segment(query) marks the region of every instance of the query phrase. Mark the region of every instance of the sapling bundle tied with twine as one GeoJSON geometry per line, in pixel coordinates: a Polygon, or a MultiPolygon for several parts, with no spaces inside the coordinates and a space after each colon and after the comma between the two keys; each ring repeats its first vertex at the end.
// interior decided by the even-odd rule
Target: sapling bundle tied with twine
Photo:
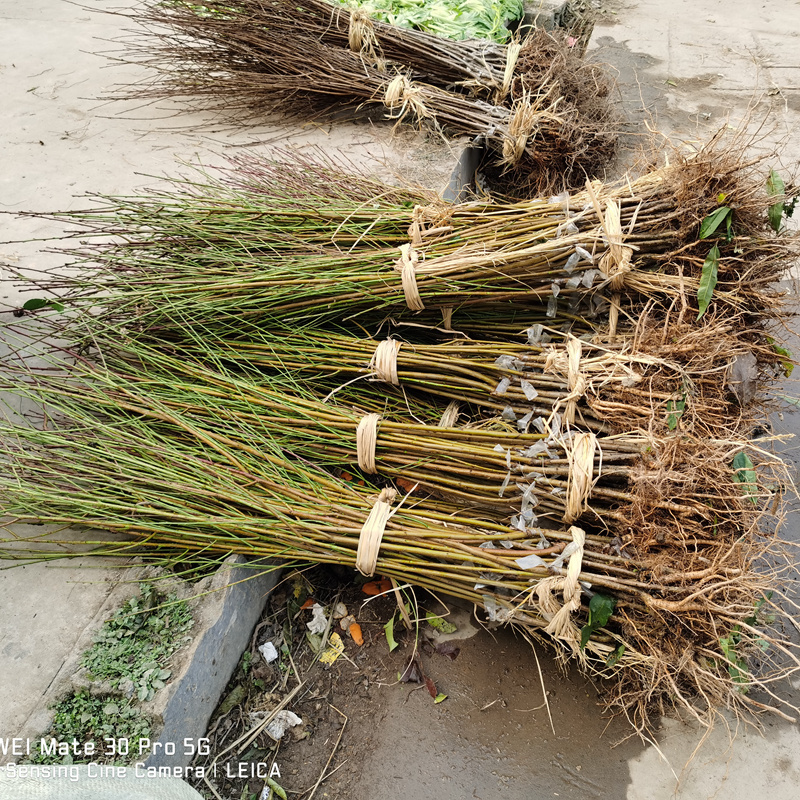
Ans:
{"type": "MultiPolygon", "coordinates": [[[[715,439],[751,429],[764,412],[763,396],[755,387],[770,374],[767,368],[756,374],[748,386],[740,386],[735,373],[740,364],[773,363],[776,378],[791,364],[759,332],[743,333],[736,318],[698,328],[691,325],[650,326],[646,313],[634,329],[619,331],[611,343],[601,331],[573,333],[537,323],[503,341],[466,338],[440,329],[400,328],[392,336],[379,339],[356,337],[337,330],[291,331],[274,327],[238,324],[225,332],[217,323],[208,335],[201,328],[180,339],[181,352],[258,373],[289,373],[291,380],[326,393],[359,381],[379,381],[384,388],[399,387],[406,399],[432,397],[471,425],[492,419],[522,433],[537,430],[554,411],[560,413],[565,423],[598,433],[622,433],[638,428],[657,433],[680,428],[715,439]]],[[[103,337],[104,348],[113,347],[113,341],[103,337]]]]}
{"type": "MultiPolygon", "coordinates": [[[[752,568],[772,545],[747,535],[756,519],[757,482],[743,485],[729,465],[742,442],[652,442],[654,457],[673,464],[673,475],[642,464],[635,478],[648,488],[636,507],[654,523],[652,492],[668,492],[691,479],[697,497],[707,502],[714,486],[716,531],[671,523],[676,536],[664,536],[665,523],[690,510],[672,502],[657,525],[628,527],[610,515],[603,526],[568,523],[542,528],[531,518],[507,524],[507,511],[455,503],[446,494],[411,496],[389,478],[415,461],[410,449],[403,468],[395,471],[390,458],[380,463],[384,477],[364,472],[365,482],[347,480],[334,465],[355,469],[352,448],[325,454],[326,468],[309,458],[320,441],[348,441],[336,428],[337,407],[315,412],[308,398],[283,394],[280,409],[274,392],[222,369],[141,349],[94,364],[79,358],[68,373],[17,366],[4,389],[32,399],[46,410],[47,426],[5,424],[3,434],[5,467],[0,476],[3,514],[16,520],[78,525],[127,535],[121,543],[96,534],[87,543],[96,555],[134,554],[165,560],[189,553],[212,559],[235,553],[296,564],[314,562],[345,564],[467,599],[484,609],[489,620],[514,623],[551,641],[594,673],[614,678],[611,704],[643,726],[653,707],[684,704],[698,714],[723,702],[742,709],[756,702],[743,688],[769,687],[793,652],[776,630],[769,575],[752,568]],[[767,642],[768,654],[756,673],[746,659],[767,642]],[[720,644],[720,630],[736,633],[733,650],[720,644]],[[694,447],[691,476],[684,468],[694,447]]],[[[2,555],[16,559],[64,557],[76,547],[44,531],[28,539],[6,538],[2,555]]],[[[454,454],[472,458],[469,433],[459,429],[416,430],[409,424],[403,445],[416,436],[431,445],[446,440],[454,454]]],[[[583,472],[585,496],[596,471],[583,472]]],[[[754,448],[747,449],[757,464],[761,458],[754,448]]]]}
{"type": "Polygon", "coordinates": [[[439,311],[457,329],[460,311],[505,302],[546,308],[550,318],[563,312],[575,315],[606,307],[612,336],[622,318],[638,316],[648,304],[651,318],[683,323],[736,316],[747,334],[780,314],[779,298],[770,287],[796,255],[797,235],[771,230],[771,209],[786,202],[786,193],[770,194],[764,173],[713,144],[698,153],[632,180],[591,184],[579,195],[516,203],[445,204],[428,193],[361,181],[324,163],[298,159],[292,164],[241,159],[226,179],[201,183],[178,182],[147,197],[104,199],[99,209],[58,215],[79,226],[84,247],[77,252],[101,271],[86,275],[85,282],[52,280],[44,287],[69,291],[71,303],[95,303],[94,294],[102,294],[109,324],[131,313],[138,331],[150,330],[156,340],[214,317],[227,326],[235,320],[268,319],[287,327],[357,320],[362,326],[389,314],[407,318],[424,311],[439,311]]]}
{"type": "MultiPolygon", "coordinates": [[[[583,194],[522,203],[478,203],[450,206],[421,191],[381,185],[314,159],[284,164],[242,158],[221,181],[179,182],[152,196],[103,200],[99,209],[56,216],[78,224],[78,267],[66,277],[46,276],[38,285],[59,290],[67,315],[54,315],[46,299],[35,302],[58,339],[77,341],[64,368],[48,371],[9,359],[6,388],[44,408],[47,426],[7,424],[1,488],[4,514],[15,519],[90,526],[128,535],[124,544],[96,541],[97,553],[133,551],[154,559],[191,551],[215,558],[232,551],[294,563],[344,563],[472,600],[493,620],[517,623],[548,638],[594,673],[616,677],[611,701],[643,727],[646,713],[673,703],[701,714],[719,705],[757,708],[759,701],[742,689],[764,688],[796,664],[791,647],[777,631],[782,557],[775,540],[760,531],[761,508],[774,500],[781,464],[744,438],[768,370],[788,357],[774,348],[765,327],[781,313],[768,284],[786,267],[796,243],[780,226],[789,193],[744,161],[712,147],[635,180],[589,185],[583,194]],[[459,319],[501,333],[496,314],[511,300],[522,315],[571,328],[564,340],[540,323],[525,326],[528,344],[453,340],[459,319]],[[730,400],[727,373],[739,356],[753,360],[755,393],[730,400]],[[465,413],[438,426],[414,420],[412,408],[426,405],[425,420],[465,402],[465,413]],[[391,316],[407,334],[406,342],[364,335],[391,316]],[[366,375],[396,387],[389,404],[366,375]],[[716,347],[693,355],[701,337],[716,336],[716,347]],[[637,396],[637,379],[651,383],[637,396]]],[[[18,541],[3,552],[11,558],[29,555],[18,541]]]]}
{"type": "Polygon", "coordinates": [[[132,19],[147,31],[127,40],[123,58],[158,70],[158,77],[148,85],[137,84],[120,92],[119,96],[142,98],[181,97],[191,104],[242,118],[257,118],[276,110],[308,116],[310,104],[340,113],[343,105],[355,111],[360,105],[382,108],[389,119],[483,139],[489,149],[486,174],[523,196],[579,185],[587,174],[600,174],[616,148],[615,118],[608,96],[612,82],[601,66],[583,61],[566,41],[566,35],[538,31],[519,42],[502,45],[479,40],[457,42],[375,21],[359,9],[349,9],[320,0],[276,1],[243,0],[234,5],[214,0],[202,5],[185,2],[165,3],[147,0],[132,19]]]}

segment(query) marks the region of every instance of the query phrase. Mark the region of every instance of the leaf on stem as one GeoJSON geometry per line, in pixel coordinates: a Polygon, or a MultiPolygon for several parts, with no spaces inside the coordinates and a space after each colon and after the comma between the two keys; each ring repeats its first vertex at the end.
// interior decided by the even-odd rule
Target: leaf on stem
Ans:
{"type": "Polygon", "coordinates": [[[616,604],[615,598],[596,593],[590,600],[589,609],[589,618],[587,624],[581,629],[580,648],[584,649],[594,631],[605,626],[611,617],[616,604]]]}
{"type": "Polygon", "coordinates": [[[711,249],[703,265],[698,292],[698,305],[699,311],[697,319],[699,321],[706,311],[711,300],[717,283],[720,252],[716,243],[711,249]]]}
{"type": "Polygon", "coordinates": [[[704,239],[712,236],[725,221],[729,231],[730,229],[730,218],[732,214],[732,209],[727,206],[721,206],[704,218],[701,224],[699,238],[704,239]]]}

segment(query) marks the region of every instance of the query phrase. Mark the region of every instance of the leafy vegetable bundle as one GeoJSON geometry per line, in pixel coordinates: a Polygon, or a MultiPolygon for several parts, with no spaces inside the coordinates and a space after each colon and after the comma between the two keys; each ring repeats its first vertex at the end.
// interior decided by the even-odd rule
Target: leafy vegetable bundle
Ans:
{"type": "Polygon", "coordinates": [[[341,5],[362,8],[374,19],[403,28],[411,28],[454,40],[475,39],[485,39],[503,43],[512,35],[507,23],[521,20],[523,13],[522,0],[502,0],[498,3],[487,0],[369,0],[365,2],[355,3],[344,0],[341,5]]]}

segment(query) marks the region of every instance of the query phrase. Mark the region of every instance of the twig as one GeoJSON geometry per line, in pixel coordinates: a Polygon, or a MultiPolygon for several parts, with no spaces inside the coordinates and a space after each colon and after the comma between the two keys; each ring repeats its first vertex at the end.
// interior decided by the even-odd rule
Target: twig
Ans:
{"type": "MultiPolygon", "coordinates": [[[[333,705],[329,703],[329,706],[341,716],[345,719],[338,736],[337,740],[325,765],[307,800],[312,800],[320,784],[336,770],[326,775],[327,770],[337,750],[343,735],[346,726],[349,719],[346,715],[333,705]]],[[[340,764],[337,770],[342,765],[340,764]]]]}

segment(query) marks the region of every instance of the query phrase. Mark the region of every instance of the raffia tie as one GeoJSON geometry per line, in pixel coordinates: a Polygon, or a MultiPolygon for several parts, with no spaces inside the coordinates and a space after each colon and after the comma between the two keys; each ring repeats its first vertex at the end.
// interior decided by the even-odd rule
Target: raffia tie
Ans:
{"type": "Polygon", "coordinates": [[[368,474],[376,474],[377,470],[375,461],[377,437],[377,427],[382,415],[375,413],[370,413],[363,416],[358,424],[356,434],[357,458],[359,467],[368,474]]]}
{"type": "Polygon", "coordinates": [[[412,246],[419,249],[423,244],[423,238],[452,231],[452,225],[448,224],[453,208],[443,208],[434,204],[415,205],[412,214],[412,221],[408,231],[412,246]],[[435,227],[425,227],[431,223],[435,227]]]}
{"type": "Polygon", "coordinates": [[[383,102],[386,107],[393,111],[398,108],[397,113],[389,115],[392,118],[401,120],[411,111],[418,121],[431,116],[422,99],[422,87],[416,86],[403,74],[399,72],[386,86],[384,93],[383,102]]]}
{"type": "Polygon", "coordinates": [[[574,421],[577,403],[586,393],[588,386],[588,381],[581,369],[582,343],[577,337],[570,336],[566,346],[566,357],[562,350],[554,346],[548,350],[543,370],[546,373],[555,373],[566,377],[569,393],[562,401],[566,404],[564,414],[565,421],[571,425],[574,421]]]}
{"type": "Polygon", "coordinates": [[[622,230],[620,208],[619,204],[613,200],[607,200],[605,216],[603,215],[600,203],[591,182],[587,180],[586,188],[605,235],[609,247],[598,264],[603,275],[610,279],[610,287],[613,293],[609,314],[609,331],[612,342],[615,337],[619,314],[621,293],[626,281],[626,276],[631,270],[631,262],[634,248],[623,245],[624,237],[622,230]]]}
{"type": "Polygon", "coordinates": [[[442,320],[442,325],[443,329],[448,331],[452,331],[452,323],[453,305],[441,306],[442,320]]]}
{"type": "Polygon", "coordinates": [[[507,96],[510,90],[519,56],[522,46],[519,42],[511,42],[506,49],[506,60],[502,82],[496,89],[494,101],[496,105],[501,105],[507,96]]]}
{"type": "Polygon", "coordinates": [[[566,508],[563,518],[565,522],[573,522],[585,512],[594,482],[594,458],[597,447],[597,442],[595,434],[590,432],[576,433],[566,447],[566,451],[569,467],[566,495],[566,508]]]}
{"type": "Polygon", "coordinates": [[[575,648],[579,639],[579,630],[571,615],[580,608],[580,588],[579,577],[581,572],[585,541],[585,531],[573,525],[569,531],[573,538],[565,550],[571,550],[566,576],[551,576],[543,579],[536,586],[536,593],[539,607],[548,624],[545,631],[558,639],[568,642],[575,648]],[[561,590],[563,602],[559,602],[556,595],[561,590]]]}
{"type": "Polygon", "coordinates": [[[397,366],[397,358],[402,342],[391,339],[387,339],[380,342],[377,346],[370,362],[370,368],[377,378],[382,381],[396,386],[399,385],[399,380],[397,366]]]}
{"type": "Polygon", "coordinates": [[[600,269],[603,274],[611,278],[610,287],[615,292],[621,292],[624,286],[626,274],[630,272],[633,249],[623,245],[624,237],[621,226],[620,207],[616,201],[608,200],[604,220],[604,227],[609,244],[609,248],[600,261],[600,269]]]}
{"type": "Polygon", "coordinates": [[[418,290],[416,279],[416,270],[418,262],[418,255],[409,242],[400,246],[400,257],[395,264],[395,268],[401,272],[401,280],[407,307],[413,311],[423,311],[425,308],[418,290]]]}
{"type": "Polygon", "coordinates": [[[453,400],[448,405],[442,415],[438,424],[438,427],[443,428],[449,428],[454,427],[460,413],[460,405],[457,401],[453,400]]]}
{"type": "Polygon", "coordinates": [[[357,551],[356,567],[363,575],[370,577],[374,575],[381,544],[387,522],[392,514],[391,504],[396,495],[395,489],[387,487],[381,491],[366,520],[360,532],[357,551]]]}
{"type": "Polygon", "coordinates": [[[524,93],[512,106],[502,150],[503,155],[502,162],[514,167],[521,159],[528,145],[529,140],[535,136],[539,129],[540,123],[546,121],[563,124],[563,119],[553,112],[554,104],[549,111],[542,108],[546,95],[540,95],[532,103],[530,93],[524,93]]]}
{"type": "Polygon", "coordinates": [[[351,51],[359,55],[367,62],[374,65],[380,70],[385,70],[385,61],[375,33],[373,22],[369,15],[360,9],[355,9],[350,12],[348,35],[348,42],[351,51]]]}

